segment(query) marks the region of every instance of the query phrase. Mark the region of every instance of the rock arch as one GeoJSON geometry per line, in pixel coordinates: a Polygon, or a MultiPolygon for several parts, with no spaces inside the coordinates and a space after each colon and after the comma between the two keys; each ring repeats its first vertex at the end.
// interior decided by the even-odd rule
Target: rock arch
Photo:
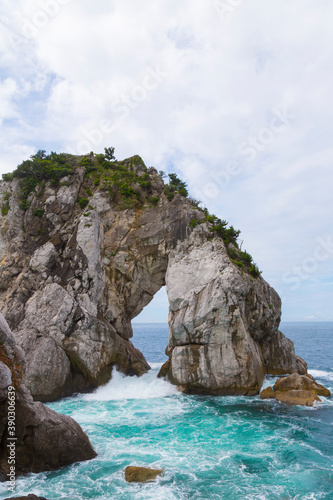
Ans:
{"type": "Polygon", "coordinates": [[[202,214],[188,199],[176,194],[171,202],[163,193],[164,183],[155,169],[148,170],[153,191],[160,195],[158,204],[138,208],[120,209],[103,190],[96,190],[91,198],[88,212],[80,210],[76,203],[84,177],[84,170],[78,169],[72,180],[59,187],[46,186],[42,209],[49,228],[44,238],[30,239],[22,232],[22,226],[34,228],[35,221],[33,208],[38,202],[38,193],[32,198],[31,207],[25,214],[18,208],[18,186],[14,181],[12,207],[1,227],[1,262],[2,284],[0,306],[26,356],[25,382],[35,398],[44,401],[55,399],[98,386],[108,380],[113,366],[131,375],[144,373],[150,368],[143,356],[131,343],[132,330],[131,322],[151,300],[156,292],[166,283],[170,305],[169,322],[170,332],[167,350],[169,360],[159,373],[187,392],[218,394],[258,394],[265,373],[306,372],[306,364],[295,355],[293,344],[278,331],[282,303],[277,294],[261,277],[253,278],[235,266],[228,256],[223,240],[211,234],[202,214]],[[204,222],[191,229],[189,222],[194,218],[204,222]]]}

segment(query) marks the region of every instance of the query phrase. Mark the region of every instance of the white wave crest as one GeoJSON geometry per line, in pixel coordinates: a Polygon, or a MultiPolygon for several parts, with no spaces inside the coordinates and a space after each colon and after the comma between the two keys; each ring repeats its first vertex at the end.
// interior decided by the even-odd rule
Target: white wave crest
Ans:
{"type": "Polygon", "coordinates": [[[159,369],[158,370],[162,367],[163,363],[151,362],[148,361],[148,363],[153,370],[155,369],[159,369]]]}
{"type": "Polygon", "coordinates": [[[106,385],[99,388],[93,393],[84,395],[83,399],[87,400],[104,401],[115,401],[137,399],[144,399],[161,398],[175,395],[179,395],[179,393],[175,387],[165,380],[157,378],[157,370],[152,370],[146,374],[140,377],[132,377],[126,376],[115,370],[113,370],[111,379],[106,385]]]}
{"type": "Polygon", "coordinates": [[[320,370],[309,370],[309,374],[313,376],[315,378],[321,378],[333,381],[333,372],[324,371],[320,370]]]}

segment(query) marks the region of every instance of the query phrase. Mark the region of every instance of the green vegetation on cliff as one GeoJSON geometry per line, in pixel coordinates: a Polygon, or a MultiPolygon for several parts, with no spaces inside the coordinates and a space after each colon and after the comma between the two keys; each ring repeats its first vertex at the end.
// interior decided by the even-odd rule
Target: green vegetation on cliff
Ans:
{"type": "Polygon", "coordinates": [[[62,154],[58,154],[52,151],[48,156],[44,150],[39,150],[36,154],[31,156],[30,159],[24,161],[17,167],[13,173],[13,178],[19,178],[23,197],[28,197],[30,193],[34,190],[37,185],[43,181],[50,181],[55,184],[62,178],[68,175],[72,175],[74,172],[73,166],[69,162],[70,155],[62,154]]]}
{"type": "MultiPolygon", "coordinates": [[[[40,150],[34,155],[17,166],[13,173],[2,175],[4,181],[19,180],[21,191],[20,209],[26,210],[30,207],[29,196],[38,185],[45,186],[41,183],[49,182],[54,186],[58,185],[60,180],[65,177],[72,176],[78,168],[84,167],[86,179],[93,179],[85,189],[85,196],[79,196],[78,203],[82,209],[88,204],[88,197],[93,196],[93,191],[97,186],[101,189],[108,191],[111,199],[123,209],[143,206],[146,201],[153,205],[157,205],[160,197],[152,193],[152,185],[149,172],[141,157],[137,155],[122,161],[115,160],[114,147],[105,148],[105,154],[97,154],[91,153],[82,157],[68,154],[51,152],[48,156],[44,150],[40,150]]],[[[187,184],[179,179],[174,172],[169,175],[170,182],[165,185],[164,192],[167,199],[171,201],[177,193],[184,197],[188,197],[187,184]]],[[[2,209],[3,216],[7,213],[9,209],[6,204],[2,209]]]]}
{"type": "Polygon", "coordinates": [[[10,209],[9,201],[11,194],[10,196],[10,192],[6,191],[3,196],[3,202],[1,206],[1,212],[2,216],[3,216],[7,215],[10,209]]]}
{"type": "Polygon", "coordinates": [[[207,208],[203,208],[197,207],[205,214],[205,219],[201,220],[193,218],[188,225],[192,228],[194,228],[199,224],[206,222],[209,223],[209,230],[223,239],[230,259],[234,265],[247,272],[253,277],[256,278],[260,276],[261,272],[253,260],[252,256],[247,252],[240,249],[238,242],[238,238],[241,232],[240,230],[236,230],[232,225],[228,227],[228,223],[224,220],[222,220],[213,214],[210,214],[207,208]]]}
{"type": "MultiPolygon", "coordinates": [[[[23,210],[29,209],[31,200],[30,196],[37,186],[41,186],[40,195],[43,191],[47,182],[51,182],[51,186],[68,185],[67,181],[60,184],[61,179],[73,176],[78,168],[84,168],[85,178],[77,199],[77,202],[82,211],[89,203],[89,199],[96,189],[107,191],[112,201],[122,209],[143,207],[145,203],[155,206],[159,203],[161,193],[153,192],[151,174],[139,155],[120,161],[115,159],[113,146],[104,150],[104,154],[96,154],[92,152],[88,155],[82,156],[51,152],[48,156],[44,150],[40,150],[34,155],[17,166],[13,173],[3,174],[3,180],[8,182],[18,179],[21,190],[19,207],[23,210]]],[[[258,277],[261,273],[248,252],[242,251],[238,244],[239,231],[225,221],[210,213],[207,208],[200,208],[199,202],[190,198],[192,205],[204,213],[204,218],[200,219],[193,218],[189,223],[189,227],[193,228],[202,223],[207,222],[211,232],[222,238],[226,246],[229,257],[234,264],[254,277],[258,277]]],[[[187,184],[174,173],[170,173],[168,183],[164,185],[163,193],[170,203],[176,194],[188,198],[187,184]]],[[[9,195],[5,194],[0,211],[4,217],[10,209],[9,200],[9,195]]],[[[33,214],[41,219],[44,214],[44,208],[36,207],[33,214]]],[[[161,170],[160,174],[162,178],[166,176],[161,170]]]]}
{"type": "Polygon", "coordinates": [[[183,181],[180,180],[175,173],[172,173],[168,175],[168,176],[170,180],[169,184],[165,187],[164,192],[164,193],[169,201],[171,201],[176,193],[180,194],[181,196],[186,197],[188,196],[187,184],[183,181]]]}

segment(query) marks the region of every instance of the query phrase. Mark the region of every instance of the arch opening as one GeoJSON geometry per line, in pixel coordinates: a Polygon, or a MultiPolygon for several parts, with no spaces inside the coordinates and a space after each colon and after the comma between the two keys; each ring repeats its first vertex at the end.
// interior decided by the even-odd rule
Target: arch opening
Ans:
{"type": "Polygon", "coordinates": [[[153,367],[166,362],[168,358],[165,353],[168,342],[168,311],[169,305],[165,285],[155,295],[152,300],[142,311],[139,315],[132,320],[133,336],[131,340],[135,348],[141,352],[147,361],[149,365],[153,367]]]}

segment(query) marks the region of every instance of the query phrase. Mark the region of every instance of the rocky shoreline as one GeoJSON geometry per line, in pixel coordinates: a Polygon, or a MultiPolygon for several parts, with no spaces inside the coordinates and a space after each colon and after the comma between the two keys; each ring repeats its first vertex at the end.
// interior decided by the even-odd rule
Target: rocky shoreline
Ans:
{"type": "MultiPolygon", "coordinates": [[[[131,320],[137,316],[162,286],[166,285],[169,302],[169,340],[166,352],[169,358],[158,374],[188,394],[237,395],[258,395],[266,374],[308,377],[306,362],[296,355],[293,343],[280,332],[281,301],[277,293],[262,277],[251,256],[240,249],[237,243],[238,232],[188,198],[185,184],[172,173],[168,185],[154,167],[147,168],[138,156],[119,162],[102,154],[76,157],[70,155],[40,156],[23,165],[0,184],[1,225],[0,230],[0,336],[1,341],[0,378],[1,383],[0,420],[1,446],[0,452],[1,480],[5,480],[8,473],[8,458],[5,444],[8,437],[8,386],[15,388],[17,419],[16,474],[53,470],[77,461],[93,459],[96,455],[88,438],[76,422],[45,407],[41,402],[51,401],[80,392],[90,391],[110,380],[113,367],[128,375],[141,375],[151,369],[144,357],[130,342],[132,334],[131,320]],[[47,166],[59,178],[40,181],[27,177],[33,168],[42,170],[47,166]]],[[[279,391],[271,389],[270,396],[282,401],[279,391]]]]}

